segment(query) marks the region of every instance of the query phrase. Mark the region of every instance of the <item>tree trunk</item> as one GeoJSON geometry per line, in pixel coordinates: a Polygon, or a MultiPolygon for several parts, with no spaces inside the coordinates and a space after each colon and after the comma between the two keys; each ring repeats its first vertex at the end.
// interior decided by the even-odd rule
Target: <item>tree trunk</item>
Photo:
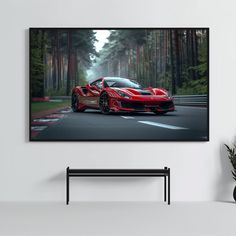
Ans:
{"type": "Polygon", "coordinates": [[[180,70],[180,57],[179,42],[178,30],[174,30],[174,34],[175,48],[175,55],[176,59],[175,57],[176,67],[175,65],[176,71],[176,86],[181,86],[180,70]]]}
{"type": "Polygon", "coordinates": [[[171,65],[172,81],[172,95],[176,94],[176,87],[175,72],[174,58],[173,45],[173,39],[172,30],[170,30],[170,43],[171,59],[171,65]]]}
{"type": "Polygon", "coordinates": [[[52,87],[53,91],[57,90],[57,71],[58,73],[57,68],[57,32],[54,31],[53,33],[52,40],[52,87]]]}
{"type": "Polygon", "coordinates": [[[60,43],[59,30],[57,30],[56,33],[56,43],[57,59],[57,90],[60,90],[61,86],[61,71],[60,56],[61,58],[60,51],[60,43]]]}
{"type": "MultiPolygon", "coordinates": [[[[195,52],[194,48],[195,50],[194,45],[195,47],[194,38],[194,30],[191,30],[191,53],[192,51],[191,58],[191,66],[194,67],[195,65],[195,52]]],[[[193,81],[194,80],[196,80],[196,72],[194,68],[192,68],[193,81]]]]}
{"type": "MultiPolygon", "coordinates": [[[[194,66],[197,67],[199,63],[198,60],[198,41],[197,37],[196,30],[193,30],[193,34],[194,48],[195,55],[194,56],[194,66]]],[[[198,79],[200,78],[199,73],[199,72],[195,70],[195,75],[197,80],[198,79]]]]}
{"type": "Polygon", "coordinates": [[[194,75],[193,70],[191,67],[192,67],[192,49],[191,36],[191,32],[188,28],[186,31],[186,42],[187,46],[186,44],[187,50],[187,67],[189,72],[189,76],[190,80],[194,79],[194,75]]]}
{"type": "Polygon", "coordinates": [[[67,39],[68,55],[68,61],[67,76],[67,81],[66,94],[67,96],[70,95],[71,91],[71,59],[72,47],[71,43],[72,45],[72,37],[71,32],[69,29],[67,35],[67,39]]]}
{"type": "MultiPolygon", "coordinates": [[[[45,32],[42,28],[41,33],[41,40],[40,44],[41,54],[40,58],[41,56],[41,61],[44,66],[45,66],[45,32]]],[[[42,75],[42,79],[41,92],[41,96],[44,97],[45,95],[45,80],[44,82],[45,76],[45,70],[43,67],[42,75]]]]}

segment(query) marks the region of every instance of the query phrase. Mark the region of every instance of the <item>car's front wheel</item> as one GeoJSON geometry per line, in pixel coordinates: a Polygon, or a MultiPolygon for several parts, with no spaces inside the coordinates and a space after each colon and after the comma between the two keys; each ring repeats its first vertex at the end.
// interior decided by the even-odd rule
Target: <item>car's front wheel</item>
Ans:
{"type": "Polygon", "coordinates": [[[71,107],[74,113],[75,112],[82,112],[86,109],[80,109],[78,108],[79,104],[79,99],[77,95],[78,94],[73,93],[71,99],[71,107]]]}
{"type": "Polygon", "coordinates": [[[109,97],[107,93],[103,93],[100,97],[99,104],[100,111],[104,114],[109,114],[110,112],[109,101],[109,97]]]}

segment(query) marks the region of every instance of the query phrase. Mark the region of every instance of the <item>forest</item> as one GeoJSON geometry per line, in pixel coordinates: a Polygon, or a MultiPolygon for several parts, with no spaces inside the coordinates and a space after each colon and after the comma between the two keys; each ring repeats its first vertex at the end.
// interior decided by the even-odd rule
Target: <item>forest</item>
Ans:
{"type": "Polygon", "coordinates": [[[31,97],[40,97],[58,95],[70,95],[71,90],[74,86],[82,83],[86,83],[86,71],[92,64],[92,57],[98,56],[94,47],[94,42],[96,41],[95,32],[92,30],[82,29],[78,30],[74,29],[31,29],[30,34],[30,71],[31,93],[31,97]]]}
{"type": "Polygon", "coordinates": [[[130,78],[139,82],[146,87],[164,87],[173,95],[190,94],[207,94],[208,90],[208,29],[164,29],[151,29],[153,28],[141,29],[136,28],[130,29],[107,29],[111,32],[106,42],[100,51],[96,51],[95,44],[97,40],[96,33],[93,29],[41,29],[31,29],[30,34],[30,71],[31,93],[31,97],[39,97],[61,95],[70,95],[73,86],[86,84],[90,79],[94,79],[105,76],[116,76],[130,78]]]}

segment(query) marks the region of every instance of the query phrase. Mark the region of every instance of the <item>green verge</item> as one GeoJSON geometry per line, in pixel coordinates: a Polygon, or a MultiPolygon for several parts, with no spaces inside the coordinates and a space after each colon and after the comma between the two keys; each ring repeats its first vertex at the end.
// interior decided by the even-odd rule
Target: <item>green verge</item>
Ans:
{"type": "Polygon", "coordinates": [[[64,100],[60,102],[32,102],[31,105],[31,113],[35,113],[49,110],[53,109],[62,108],[70,106],[70,100],[64,100]]]}

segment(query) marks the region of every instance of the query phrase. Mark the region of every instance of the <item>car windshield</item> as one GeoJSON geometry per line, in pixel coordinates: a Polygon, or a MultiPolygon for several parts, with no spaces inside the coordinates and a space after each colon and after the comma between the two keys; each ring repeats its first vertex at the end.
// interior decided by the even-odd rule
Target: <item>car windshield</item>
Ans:
{"type": "Polygon", "coordinates": [[[142,87],[139,83],[133,80],[131,80],[123,78],[114,78],[116,79],[110,78],[112,79],[105,79],[104,83],[105,85],[105,87],[112,87],[125,88],[123,87],[127,88],[130,88],[141,89],[142,87]]]}

